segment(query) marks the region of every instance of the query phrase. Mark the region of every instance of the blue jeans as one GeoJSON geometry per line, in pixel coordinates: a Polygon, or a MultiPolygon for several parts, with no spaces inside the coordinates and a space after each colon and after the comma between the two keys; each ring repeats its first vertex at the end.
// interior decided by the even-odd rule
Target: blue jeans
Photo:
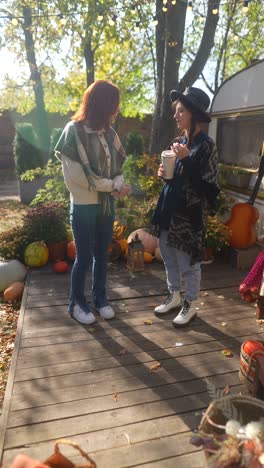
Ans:
{"type": "Polygon", "coordinates": [[[160,252],[164,262],[167,279],[167,283],[169,291],[180,291],[181,287],[181,277],[184,281],[185,293],[185,300],[192,301],[197,299],[200,290],[201,272],[201,263],[190,264],[190,257],[187,253],[168,245],[167,244],[168,230],[161,230],[159,241],[160,252]]]}
{"type": "Polygon", "coordinates": [[[101,205],[72,205],[70,215],[71,223],[76,249],[76,256],[71,275],[71,286],[69,312],[72,313],[74,305],[78,304],[84,311],[89,312],[89,306],[85,297],[85,280],[88,269],[92,266],[92,296],[95,307],[98,308],[108,305],[106,294],[107,262],[108,258],[108,250],[112,237],[114,217],[114,208],[112,202],[112,211],[110,215],[102,215],[102,209],[101,205]]]}

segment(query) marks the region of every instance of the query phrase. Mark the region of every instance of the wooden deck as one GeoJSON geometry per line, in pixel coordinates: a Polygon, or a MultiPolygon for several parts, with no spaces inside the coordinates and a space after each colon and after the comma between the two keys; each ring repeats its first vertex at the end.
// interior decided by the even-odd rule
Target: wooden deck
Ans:
{"type": "MultiPolygon", "coordinates": [[[[148,265],[145,272],[132,275],[121,265],[112,265],[109,274],[109,295],[118,317],[111,321],[99,320],[91,326],[82,326],[68,316],[66,307],[69,291],[69,275],[55,275],[50,267],[32,272],[25,289],[3,411],[0,444],[3,467],[7,467],[17,453],[25,453],[42,461],[53,452],[54,440],[61,438],[68,438],[75,441],[94,458],[99,468],[150,467],[202,467],[204,462],[203,454],[189,443],[191,431],[199,424],[202,412],[209,402],[204,379],[205,375],[218,387],[225,388],[228,384],[234,393],[242,391],[238,376],[240,344],[247,339],[263,336],[263,326],[255,324],[255,305],[242,303],[236,289],[246,273],[216,262],[203,267],[202,292],[196,305],[199,316],[187,329],[175,330],[170,322],[175,313],[158,320],[153,314],[153,308],[163,300],[166,291],[164,271],[162,265],[148,265]],[[227,347],[233,351],[233,357],[228,358],[222,353],[227,347]],[[160,368],[152,369],[159,362],[160,368]]],[[[78,453],[68,446],[61,451],[76,461],[80,461],[78,453]]]]}

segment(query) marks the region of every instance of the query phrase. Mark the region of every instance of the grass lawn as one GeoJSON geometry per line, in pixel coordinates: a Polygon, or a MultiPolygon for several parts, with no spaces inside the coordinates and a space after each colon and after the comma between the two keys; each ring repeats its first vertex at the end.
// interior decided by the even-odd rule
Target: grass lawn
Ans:
{"type": "MultiPolygon", "coordinates": [[[[2,407],[10,363],[16,334],[17,322],[19,314],[20,302],[13,304],[6,303],[2,294],[0,294],[0,416],[2,407]]],[[[21,224],[23,215],[27,212],[28,207],[15,200],[0,200],[0,233],[20,224],[21,224]]]]}

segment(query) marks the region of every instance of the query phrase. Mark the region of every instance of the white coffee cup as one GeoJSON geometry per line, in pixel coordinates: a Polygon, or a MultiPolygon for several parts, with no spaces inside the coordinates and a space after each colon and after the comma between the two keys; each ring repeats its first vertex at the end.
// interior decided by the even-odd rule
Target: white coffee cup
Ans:
{"type": "Polygon", "coordinates": [[[166,150],[161,153],[161,161],[163,165],[165,174],[164,175],[164,179],[172,179],[174,174],[175,165],[176,155],[173,150],[166,150]]]}

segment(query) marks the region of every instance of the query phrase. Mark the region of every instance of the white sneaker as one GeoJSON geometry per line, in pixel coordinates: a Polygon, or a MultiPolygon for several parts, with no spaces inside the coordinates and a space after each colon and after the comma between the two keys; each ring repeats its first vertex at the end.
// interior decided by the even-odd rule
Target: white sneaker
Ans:
{"type": "Polygon", "coordinates": [[[92,312],[86,312],[77,304],[76,304],[73,309],[72,316],[74,319],[83,324],[88,325],[93,323],[97,320],[92,312]]]}
{"type": "Polygon", "coordinates": [[[115,313],[113,309],[110,305],[109,305],[96,309],[99,313],[102,318],[107,320],[111,319],[115,317],[115,313]]]}
{"type": "Polygon", "coordinates": [[[167,298],[163,304],[159,306],[157,306],[154,310],[156,315],[163,314],[164,314],[181,305],[181,300],[180,293],[177,291],[174,291],[170,292],[167,298]]]}
{"type": "Polygon", "coordinates": [[[189,322],[195,318],[197,314],[195,310],[191,308],[192,303],[187,301],[188,300],[184,300],[183,306],[180,311],[178,315],[174,318],[173,322],[174,327],[182,327],[186,326],[189,322]]]}

